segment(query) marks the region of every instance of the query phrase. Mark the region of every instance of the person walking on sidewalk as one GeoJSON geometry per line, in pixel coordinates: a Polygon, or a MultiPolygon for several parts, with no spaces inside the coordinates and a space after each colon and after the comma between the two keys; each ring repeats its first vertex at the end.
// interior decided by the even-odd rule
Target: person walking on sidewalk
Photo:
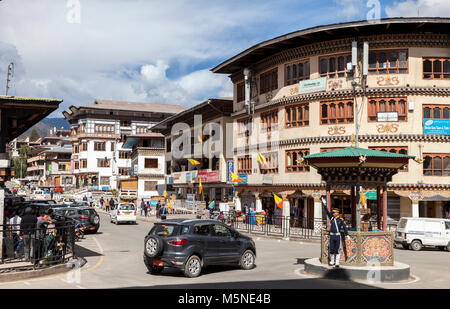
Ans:
{"type": "Polygon", "coordinates": [[[146,216],[146,204],[143,198],[140,205],[141,212],[141,216],[146,216]]]}
{"type": "Polygon", "coordinates": [[[161,219],[161,221],[166,220],[166,216],[168,212],[168,210],[166,206],[164,205],[162,206],[161,207],[159,211],[159,215],[161,219]]]}
{"type": "Polygon", "coordinates": [[[102,196],[99,201],[100,203],[101,209],[103,209],[104,204],[104,200],[102,196]]]}
{"type": "Polygon", "coordinates": [[[108,199],[106,199],[105,202],[105,209],[108,213],[110,208],[110,203],[108,199]]]}

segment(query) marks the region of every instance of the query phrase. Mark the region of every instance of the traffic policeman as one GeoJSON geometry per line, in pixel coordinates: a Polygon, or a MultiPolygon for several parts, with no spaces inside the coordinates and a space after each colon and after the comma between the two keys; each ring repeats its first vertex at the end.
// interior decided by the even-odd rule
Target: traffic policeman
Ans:
{"type": "Polygon", "coordinates": [[[330,266],[334,266],[339,269],[339,263],[340,257],[339,250],[341,242],[341,233],[344,233],[346,239],[350,239],[347,227],[343,218],[339,216],[339,209],[336,208],[332,210],[332,213],[329,212],[327,207],[324,204],[323,206],[330,220],[330,231],[329,229],[330,239],[329,245],[330,249],[329,251],[330,257],[330,266]]]}

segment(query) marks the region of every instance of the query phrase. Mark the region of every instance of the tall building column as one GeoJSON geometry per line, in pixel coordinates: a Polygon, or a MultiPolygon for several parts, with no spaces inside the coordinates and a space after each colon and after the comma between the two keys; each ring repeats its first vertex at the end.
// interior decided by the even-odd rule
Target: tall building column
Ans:
{"type": "Polygon", "coordinates": [[[261,212],[262,210],[262,205],[261,194],[259,192],[255,192],[255,201],[256,199],[255,206],[255,211],[257,212],[261,212]]]}
{"type": "Polygon", "coordinates": [[[320,197],[314,197],[314,232],[319,234],[322,228],[322,202],[320,197]]]}
{"type": "Polygon", "coordinates": [[[419,201],[417,200],[413,200],[411,201],[412,203],[412,217],[417,218],[419,217],[419,201]]]}
{"type": "Polygon", "coordinates": [[[282,216],[282,224],[283,238],[285,239],[289,239],[290,216],[290,203],[287,194],[282,194],[283,203],[282,216]]]}

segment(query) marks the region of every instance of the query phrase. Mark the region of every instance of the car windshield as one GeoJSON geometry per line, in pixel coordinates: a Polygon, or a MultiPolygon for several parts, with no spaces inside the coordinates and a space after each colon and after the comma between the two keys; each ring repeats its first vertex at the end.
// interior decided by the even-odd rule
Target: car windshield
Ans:
{"type": "Polygon", "coordinates": [[[134,205],[128,204],[123,204],[125,205],[120,205],[119,209],[122,210],[135,210],[134,205]]]}
{"type": "Polygon", "coordinates": [[[151,235],[164,236],[169,237],[175,235],[176,225],[162,224],[157,224],[151,229],[150,234],[151,235]]]}
{"type": "Polygon", "coordinates": [[[405,228],[406,226],[407,220],[405,219],[401,219],[398,224],[398,228],[405,228]]]}
{"type": "Polygon", "coordinates": [[[47,203],[51,205],[55,205],[56,203],[56,202],[52,200],[48,200],[47,203]]]}

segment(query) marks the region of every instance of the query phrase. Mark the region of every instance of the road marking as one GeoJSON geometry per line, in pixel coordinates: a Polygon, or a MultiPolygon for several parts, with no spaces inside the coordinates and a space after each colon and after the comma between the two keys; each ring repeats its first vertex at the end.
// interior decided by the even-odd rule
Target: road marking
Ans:
{"type": "Polygon", "coordinates": [[[95,236],[93,236],[93,239],[95,242],[100,251],[101,256],[100,257],[99,261],[93,266],[87,269],[83,270],[85,272],[90,271],[97,268],[98,267],[103,263],[104,257],[104,251],[102,247],[95,236]]]}
{"type": "Polygon", "coordinates": [[[26,281],[22,283],[26,284],[25,285],[29,286],[32,284],[27,281],[26,281]]]}

